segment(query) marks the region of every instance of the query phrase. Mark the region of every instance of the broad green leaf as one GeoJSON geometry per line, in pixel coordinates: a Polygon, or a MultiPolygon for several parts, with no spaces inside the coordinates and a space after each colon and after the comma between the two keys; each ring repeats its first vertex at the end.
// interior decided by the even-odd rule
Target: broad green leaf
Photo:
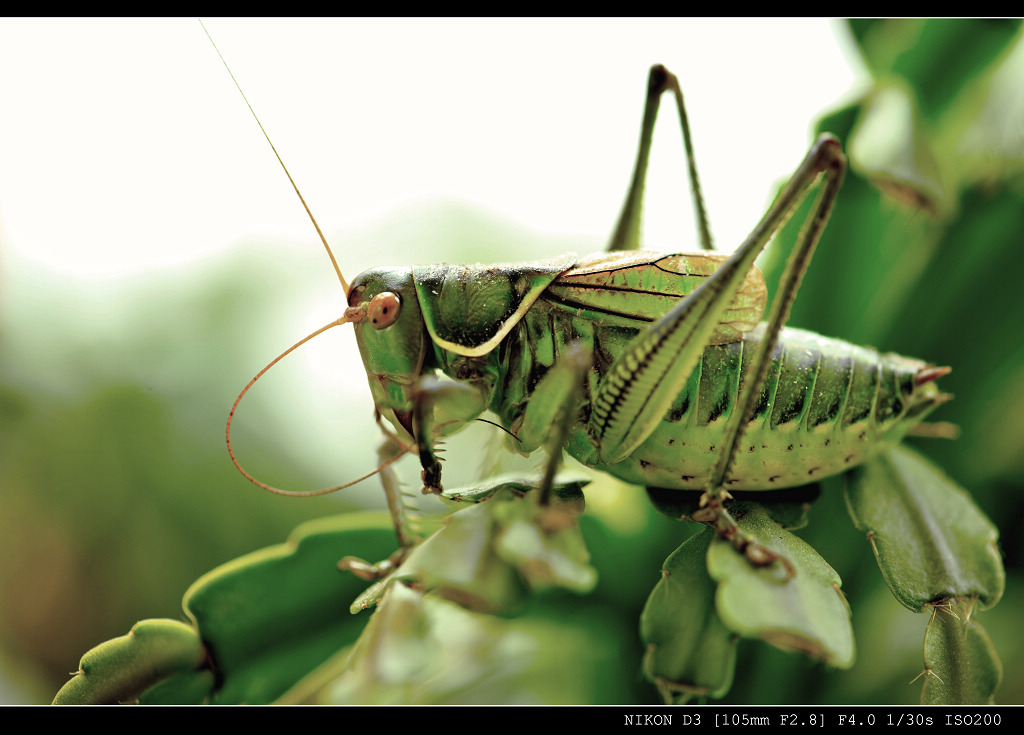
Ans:
{"type": "Polygon", "coordinates": [[[216,680],[213,672],[208,669],[203,669],[199,671],[179,673],[161,681],[145,691],[138,699],[138,703],[142,705],[189,705],[202,704],[211,701],[216,685],[216,680]]]}
{"type": "Polygon", "coordinates": [[[715,533],[710,528],[706,528],[686,541],[667,558],[662,569],[662,577],[651,592],[640,618],[640,632],[645,651],[643,666],[645,676],[657,685],[666,701],[677,702],[696,696],[722,697],[732,684],[736,655],[737,636],[724,626],[716,611],[714,602],[716,585],[707,572],[707,550],[715,533]]]}
{"type": "Polygon", "coordinates": [[[201,577],[185,594],[184,607],[196,624],[211,653],[217,674],[224,682],[213,700],[219,703],[256,703],[273,701],[303,676],[329,658],[334,652],[355,641],[368,616],[353,617],[347,609],[365,585],[364,581],[339,570],[336,563],[347,554],[370,558],[384,558],[394,549],[394,536],[387,515],[366,513],[331,517],[303,524],[293,533],[288,542],[241,557],[201,577]]]}
{"type": "Polygon", "coordinates": [[[987,634],[971,614],[974,600],[948,602],[933,606],[932,617],[926,630],[924,646],[925,679],[922,691],[922,704],[993,704],[995,692],[1002,678],[1002,667],[993,645],[987,634]]]}
{"type": "Polygon", "coordinates": [[[792,574],[781,561],[766,567],[756,567],[726,541],[717,538],[712,542],[707,555],[708,573],[719,584],[716,599],[718,614],[729,629],[744,637],[761,639],[783,650],[801,652],[840,668],[853,666],[854,646],[849,607],[840,590],[841,580],[832,568],[804,541],[778,526],[763,509],[756,507],[739,519],[740,530],[752,540],[786,560],[792,569],[792,574]]]}
{"type": "Polygon", "coordinates": [[[846,492],[847,504],[857,528],[867,534],[884,578],[897,599],[910,610],[921,611],[928,603],[953,598],[977,597],[985,609],[997,603],[1003,592],[1005,576],[997,543],[998,530],[980,511],[967,493],[930,462],[906,447],[899,447],[886,455],[863,465],[850,473],[846,492]]]}
{"type": "Polygon", "coordinates": [[[56,695],[53,704],[115,704],[137,700],[147,689],[169,677],[181,674],[205,695],[212,689],[214,682],[212,671],[201,671],[206,659],[206,650],[193,627],[178,620],[143,620],[135,625],[127,635],[105,642],[85,654],[74,677],[56,695]]]}

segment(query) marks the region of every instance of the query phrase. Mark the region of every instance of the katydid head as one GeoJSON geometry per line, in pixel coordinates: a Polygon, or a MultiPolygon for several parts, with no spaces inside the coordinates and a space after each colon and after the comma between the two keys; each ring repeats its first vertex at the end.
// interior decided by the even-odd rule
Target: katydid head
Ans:
{"type": "MultiPolygon", "coordinates": [[[[425,357],[428,339],[416,297],[411,268],[385,268],[368,271],[360,276],[348,291],[349,306],[343,316],[308,335],[277,357],[255,376],[237,397],[229,413],[226,429],[226,440],[229,454],[237,469],[249,480],[263,489],[282,495],[301,496],[320,495],[346,488],[379,472],[408,451],[399,438],[400,451],[373,471],[344,484],[313,491],[287,491],[267,485],[243,469],[235,456],[231,442],[231,427],[238,405],[249,390],[260,378],[285,357],[313,338],[334,327],[349,323],[353,325],[368,377],[377,412],[395,426],[402,438],[413,440],[414,434],[412,423],[414,396],[425,357]]],[[[345,282],[338,269],[338,275],[344,287],[345,282]]]]}
{"type": "Polygon", "coordinates": [[[361,274],[355,279],[348,293],[349,307],[346,314],[353,323],[356,337],[377,411],[410,440],[414,436],[411,420],[415,390],[425,361],[430,339],[424,324],[415,288],[412,269],[405,267],[374,268],[361,274]]]}
{"type": "Polygon", "coordinates": [[[354,480],[333,487],[310,491],[287,491],[265,484],[243,469],[235,456],[231,442],[232,423],[239,403],[253,385],[279,361],[305,343],[327,330],[345,323],[353,323],[379,415],[385,415],[400,431],[411,437],[412,398],[409,394],[419,375],[425,355],[425,340],[410,269],[379,269],[362,274],[353,286],[349,286],[321,229],[284,162],[209,33],[202,27],[253,116],[318,234],[349,303],[345,315],[308,335],[276,358],[255,376],[239,394],[230,410],[226,427],[226,443],[232,462],[242,475],[258,486],[273,493],[294,496],[311,496],[325,494],[349,487],[379,472],[410,450],[403,446],[389,459],[372,471],[354,480]],[[413,324],[412,330],[392,328],[404,324],[413,324]],[[393,352],[387,348],[394,344],[403,348],[393,352]]]}

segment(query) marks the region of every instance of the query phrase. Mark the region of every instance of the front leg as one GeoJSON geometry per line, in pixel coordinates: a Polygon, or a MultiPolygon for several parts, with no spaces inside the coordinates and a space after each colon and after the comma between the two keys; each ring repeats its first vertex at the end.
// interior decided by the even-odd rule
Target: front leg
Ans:
{"type": "Polygon", "coordinates": [[[421,539],[419,529],[409,514],[413,509],[404,503],[400,484],[392,466],[393,461],[406,453],[407,448],[387,431],[384,431],[386,438],[378,450],[378,456],[381,463],[380,477],[399,547],[388,559],[374,564],[358,557],[346,556],[337,564],[340,570],[347,571],[364,580],[371,581],[382,579],[399,567],[409,552],[421,539]]]}
{"type": "Polygon", "coordinates": [[[479,416],[486,409],[486,392],[475,384],[444,380],[434,377],[423,377],[418,382],[414,396],[414,436],[420,460],[424,494],[440,494],[443,490],[441,482],[441,463],[434,445],[439,435],[451,433],[479,416]]]}
{"type": "Polygon", "coordinates": [[[555,475],[561,463],[562,452],[573,423],[579,420],[583,388],[593,360],[591,352],[577,342],[572,342],[562,353],[533,390],[523,412],[513,423],[511,432],[515,439],[516,450],[524,454],[529,454],[544,445],[549,456],[541,486],[541,504],[545,506],[549,502],[554,485],[555,475]]]}

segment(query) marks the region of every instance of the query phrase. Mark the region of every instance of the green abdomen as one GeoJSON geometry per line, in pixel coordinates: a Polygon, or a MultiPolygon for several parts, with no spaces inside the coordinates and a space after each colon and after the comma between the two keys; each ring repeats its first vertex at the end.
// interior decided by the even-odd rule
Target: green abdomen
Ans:
{"type": "MultiPolygon", "coordinates": [[[[947,398],[931,382],[915,386],[915,375],[926,363],[794,329],[782,329],[754,416],[745,430],[725,487],[736,490],[769,490],[803,485],[853,467],[897,444],[925,415],[947,398]]],[[[740,342],[706,348],[697,369],[654,432],[627,458],[611,465],[592,465],[628,482],[655,487],[699,490],[707,486],[724,441],[725,426],[736,405],[741,367],[751,356],[763,332],[763,323],[740,342]]],[[[586,320],[567,318],[553,310],[534,309],[503,346],[501,384],[491,406],[512,429],[533,388],[567,344],[576,339],[593,350],[595,362],[587,381],[586,397],[568,443],[568,452],[579,459],[593,453],[586,451],[593,442],[586,429],[590,401],[605,370],[636,331],[597,326],[586,320]]]]}
{"type": "MultiPolygon", "coordinates": [[[[915,377],[925,363],[796,329],[782,329],[754,415],[742,435],[734,464],[728,474],[725,487],[737,490],[771,490],[803,485],[849,469],[896,445],[923,417],[946,398],[931,382],[917,387],[915,377]]],[[[611,466],[597,467],[629,482],[664,488],[699,489],[706,487],[723,446],[725,426],[736,405],[741,366],[751,355],[764,330],[760,327],[735,344],[707,347],[697,370],[664,419],[645,442],[626,459],[611,466]]]]}

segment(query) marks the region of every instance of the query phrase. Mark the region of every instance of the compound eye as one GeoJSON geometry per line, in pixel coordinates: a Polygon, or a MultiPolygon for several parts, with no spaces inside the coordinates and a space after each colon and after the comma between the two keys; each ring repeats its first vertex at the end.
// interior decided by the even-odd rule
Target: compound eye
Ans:
{"type": "Polygon", "coordinates": [[[379,330],[390,326],[397,320],[401,305],[400,297],[392,292],[381,292],[373,297],[368,306],[368,314],[369,320],[373,327],[379,330]]]}

